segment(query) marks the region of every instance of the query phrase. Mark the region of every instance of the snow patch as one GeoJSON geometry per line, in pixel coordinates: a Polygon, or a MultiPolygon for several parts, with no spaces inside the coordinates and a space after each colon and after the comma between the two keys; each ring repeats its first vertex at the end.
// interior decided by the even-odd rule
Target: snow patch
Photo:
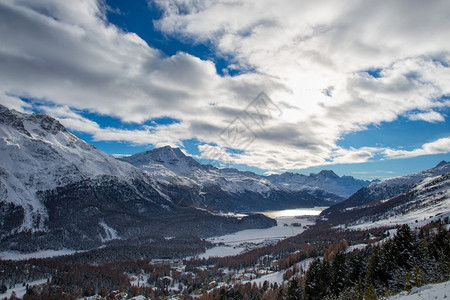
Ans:
{"type": "MultiPolygon", "coordinates": [[[[17,284],[13,287],[14,288],[9,289],[4,293],[0,293],[0,299],[4,299],[5,298],[9,299],[14,291],[15,295],[16,293],[16,297],[21,298],[26,294],[26,284],[25,285],[25,286],[21,283],[17,284]]],[[[30,282],[27,283],[29,286],[33,286],[47,283],[47,279],[40,279],[42,280],[38,280],[30,282]]]]}
{"type": "Polygon", "coordinates": [[[347,248],[345,252],[347,253],[351,252],[355,250],[359,250],[363,249],[368,245],[366,244],[355,244],[357,245],[352,245],[347,248]]]}
{"type": "Polygon", "coordinates": [[[232,256],[237,255],[245,251],[245,247],[227,246],[217,246],[212,248],[205,250],[207,251],[203,253],[198,256],[199,259],[203,259],[203,258],[207,259],[211,257],[221,257],[232,256]]]}
{"type": "Polygon", "coordinates": [[[103,231],[104,229],[104,234],[100,234],[100,239],[101,237],[102,242],[111,241],[109,240],[119,239],[119,236],[116,230],[109,226],[103,221],[98,224],[102,227],[103,231]]]}
{"type": "Polygon", "coordinates": [[[264,275],[258,278],[248,281],[249,282],[253,284],[254,283],[258,284],[257,285],[261,284],[261,285],[266,281],[270,284],[274,283],[281,284],[283,281],[283,277],[286,271],[285,270],[283,271],[275,272],[270,274],[264,275]]]}
{"type": "Polygon", "coordinates": [[[61,250],[46,250],[30,253],[22,253],[14,251],[6,251],[0,252],[0,259],[5,260],[25,260],[33,258],[46,258],[59,256],[70,255],[81,251],[79,251],[68,249],[63,249],[61,250]]]}
{"type": "Polygon", "coordinates": [[[435,284],[431,284],[416,288],[413,288],[410,293],[402,293],[388,298],[388,300],[411,300],[434,299],[445,299],[450,298],[450,280],[445,282],[435,284]]]}

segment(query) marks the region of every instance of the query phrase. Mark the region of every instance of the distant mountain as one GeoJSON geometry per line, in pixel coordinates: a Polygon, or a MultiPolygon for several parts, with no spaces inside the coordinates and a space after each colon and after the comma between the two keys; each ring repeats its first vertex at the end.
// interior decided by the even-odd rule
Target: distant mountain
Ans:
{"type": "Polygon", "coordinates": [[[308,176],[300,174],[290,173],[285,173],[278,175],[271,175],[267,177],[271,182],[279,184],[284,187],[291,190],[308,190],[312,192],[319,190],[322,190],[336,195],[343,198],[347,198],[363,187],[369,185],[370,181],[356,179],[351,176],[344,176],[340,177],[331,170],[324,170],[316,174],[312,173],[308,176]]]}
{"type": "Polygon", "coordinates": [[[141,238],[150,240],[152,235],[174,236],[186,233],[202,236],[208,236],[226,233],[249,228],[260,228],[273,226],[275,221],[262,216],[251,216],[240,219],[217,216],[208,212],[174,202],[149,174],[102,152],[68,131],[56,120],[44,114],[23,114],[0,105],[0,249],[11,249],[31,251],[39,249],[59,249],[64,247],[75,249],[89,249],[117,239],[141,238]]]}
{"type": "Polygon", "coordinates": [[[371,223],[386,220],[378,223],[386,225],[390,223],[395,225],[395,218],[399,217],[404,220],[411,219],[418,221],[425,216],[427,218],[445,215],[450,213],[450,179],[450,162],[442,161],[433,168],[410,175],[388,179],[383,181],[371,184],[361,189],[346,200],[331,207],[323,211],[320,216],[321,220],[333,225],[342,224],[355,224],[367,222],[369,219],[371,223]]]}
{"type": "Polygon", "coordinates": [[[162,186],[166,186],[167,193],[173,198],[188,205],[193,205],[207,209],[214,210],[243,211],[258,211],[301,207],[328,206],[345,199],[346,196],[351,194],[370,182],[359,180],[349,176],[340,177],[333,172],[327,170],[308,176],[290,173],[286,173],[279,175],[263,176],[250,172],[227,168],[223,169],[216,168],[210,165],[202,165],[191,157],[187,156],[179,149],[167,146],[126,157],[120,159],[148,172],[151,177],[162,186]]]}

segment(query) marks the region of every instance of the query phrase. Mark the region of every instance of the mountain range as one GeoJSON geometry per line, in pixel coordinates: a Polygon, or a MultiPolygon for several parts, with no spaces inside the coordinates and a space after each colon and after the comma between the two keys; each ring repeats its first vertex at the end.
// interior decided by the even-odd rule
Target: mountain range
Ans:
{"type": "Polygon", "coordinates": [[[120,160],[108,155],[77,137],[56,120],[45,114],[25,114],[0,106],[0,249],[14,249],[24,251],[53,248],[88,249],[122,239],[151,239],[152,235],[174,236],[187,233],[202,237],[226,233],[249,228],[261,228],[273,226],[277,222],[256,213],[240,219],[222,216],[217,212],[238,211],[254,212],[272,209],[319,206],[328,206],[344,199],[346,195],[369,183],[349,177],[340,177],[329,170],[308,176],[291,174],[267,177],[233,169],[222,169],[200,164],[177,148],[165,147],[137,154],[120,160]]]}
{"type": "Polygon", "coordinates": [[[285,173],[278,175],[263,176],[251,172],[228,168],[217,168],[211,165],[202,165],[191,157],[187,156],[179,149],[167,146],[125,157],[120,160],[127,162],[138,168],[148,172],[160,186],[164,186],[169,196],[177,202],[215,211],[259,211],[290,208],[321,206],[329,206],[345,199],[356,191],[370,183],[369,181],[359,180],[349,176],[340,177],[330,170],[324,170],[317,174],[304,175],[291,173],[285,173]]]}
{"type": "Polygon", "coordinates": [[[393,220],[445,217],[449,215],[450,163],[443,161],[434,168],[410,175],[373,182],[356,179],[350,176],[338,176],[332,171],[326,170],[308,175],[289,173],[265,176],[246,171],[201,164],[178,148],[166,146],[119,159],[104,153],[67,130],[62,124],[48,115],[20,113],[0,105],[0,250],[35,251],[41,249],[90,249],[123,241],[138,243],[188,234],[198,237],[207,237],[252,228],[267,228],[275,225],[276,221],[256,213],[261,211],[320,206],[331,206],[320,214],[318,223],[330,226],[366,226],[370,223],[386,226],[393,220]],[[232,217],[226,212],[248,212],[247,217],[232,217]]]}

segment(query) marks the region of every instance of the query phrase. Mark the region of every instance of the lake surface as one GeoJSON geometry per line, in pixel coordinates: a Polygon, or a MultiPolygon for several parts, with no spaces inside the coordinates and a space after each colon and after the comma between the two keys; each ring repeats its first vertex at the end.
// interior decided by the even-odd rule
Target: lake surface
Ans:
{"type": "Polygon", "coordinates": [[[281,240],[301,233],[316,222],[312,216],[316,216],[327,207],[317,207],[313,208],[305,208],[260,212],[269,217],[277,220],[277,225],[269,228],[261,229],[249,229],[221,236],[212,237],[207,240],[217,245],[211,248],[204,253],[199,255],[198,258],[221,257],[235,255],[249,250],[253,247],[260,247],[269,244],[273,244],[281,240]]]}
{"type": "Polygon", "coordinates": [[[288,217],[307,216],[316,216],[318,215],[324,210],[329,207],[315,207],[313,208],[308,208],[290,209],[284,210],[270,211],[260,212],[263,214],[267,216],[268,217],[276,219],[284,217],[288,217]]]}

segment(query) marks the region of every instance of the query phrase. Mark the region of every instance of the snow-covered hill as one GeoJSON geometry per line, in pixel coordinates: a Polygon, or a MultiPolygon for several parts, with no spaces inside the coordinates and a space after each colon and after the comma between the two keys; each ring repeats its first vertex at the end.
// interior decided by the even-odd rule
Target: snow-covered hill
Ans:
{"type": "Polygon", "coordinates": [[[419,287],[415,287],[409,292],[403,292],[397,295],[389,297],[387,300],[412,300],[435,299],[446,299],[450,298],[450,281],[443,282],[430,284],[419,287]]]}
{"type": "MultiPolygon", "coordinates": [[[[378,186],[385,188],[389,185],[391,193],[396,187],[402,191],[405,185],[410,185],[409,189],[403,193],[390,197],[368,201],[373,194],[367,192],[363,194],[361,190],[344,202],[336,205],[322,212],[321,219],[333,225],[344,224],[348,226],[364,228],[387,226],[393,226],[399,224],[409,224],[413,226],[423,225],[435,219],[450,217],[450,171],[444,172],[449,169],[450,164],[446,162],[441,162],[434,168],[402,178],[396,178],[379,183],[378,186]],[[355,195],[369,195],[362,201],[353,201],[355,195]],[[418,182],[412,183],[417,180],[418,182]]],[[[382,189],[375,189],[370,185],[366,188],[361,189],[378,192],[382,189]]],[[[387,194],[377,193],[378,197],[387,194]]]]}
{"type": "Polygon", "coordinates": [[[406,192],[412,187],[420,181],[427,178],[440,175],[450,171],[450,162],[442,161],[433,168],[416,173],[404,176],[391,178],[378,182],[372,183],[361,189],[346,200],[342,205],[350,206],[361,205],[372,201],[388,199],[406,192]]]}
{"type": "Polygon", "coordinates": [[[374,201],[385,200],[398,196],[409,191],[417,183],[424,179],[444,174],[450,171],[450,162],[442,161],[434,167],[417,173],[404,176],[391,178],[378,182],[374,182],[362,188],[345,200],[337,204],[322,212],[322,216],[333,214],[336,215],[343,211],[350,210],[354,207],[362,206],[370,203],[374,201]]]}
{"type": "Polygon", "coordinates": [[[421,181],[406,193],[399,196],[372,204],[373,207],[378,206],[378,209],[371,214],[369,214],[352,223],[353,227],[375,227],[390,226],[400,224],[408,224],[413,227],[420,227],[431,221],[438,219],[443,219],[450,216],[450,171],[442,175],[429,177],[421,181]]]}
{"type": "Polygon", "coordinates": [[[53,189],[59,186],[66,185],[84,180],[88,178],[97,178],[103,175],[114,176],[126,181],[136,177],[140,173],[136,169],[105,154],[94,147],[86,143],[68,131],[56,120],[44,114],[35,114],[29,115],[9,110],[5,107],[0,105],[0,168],[0,201],[10,204],[17,205],[24,208],[24,220],[19,230],[43,230],[45,221],[48,216],[44,207],[37,197],[36,192],[53,189]]]}

